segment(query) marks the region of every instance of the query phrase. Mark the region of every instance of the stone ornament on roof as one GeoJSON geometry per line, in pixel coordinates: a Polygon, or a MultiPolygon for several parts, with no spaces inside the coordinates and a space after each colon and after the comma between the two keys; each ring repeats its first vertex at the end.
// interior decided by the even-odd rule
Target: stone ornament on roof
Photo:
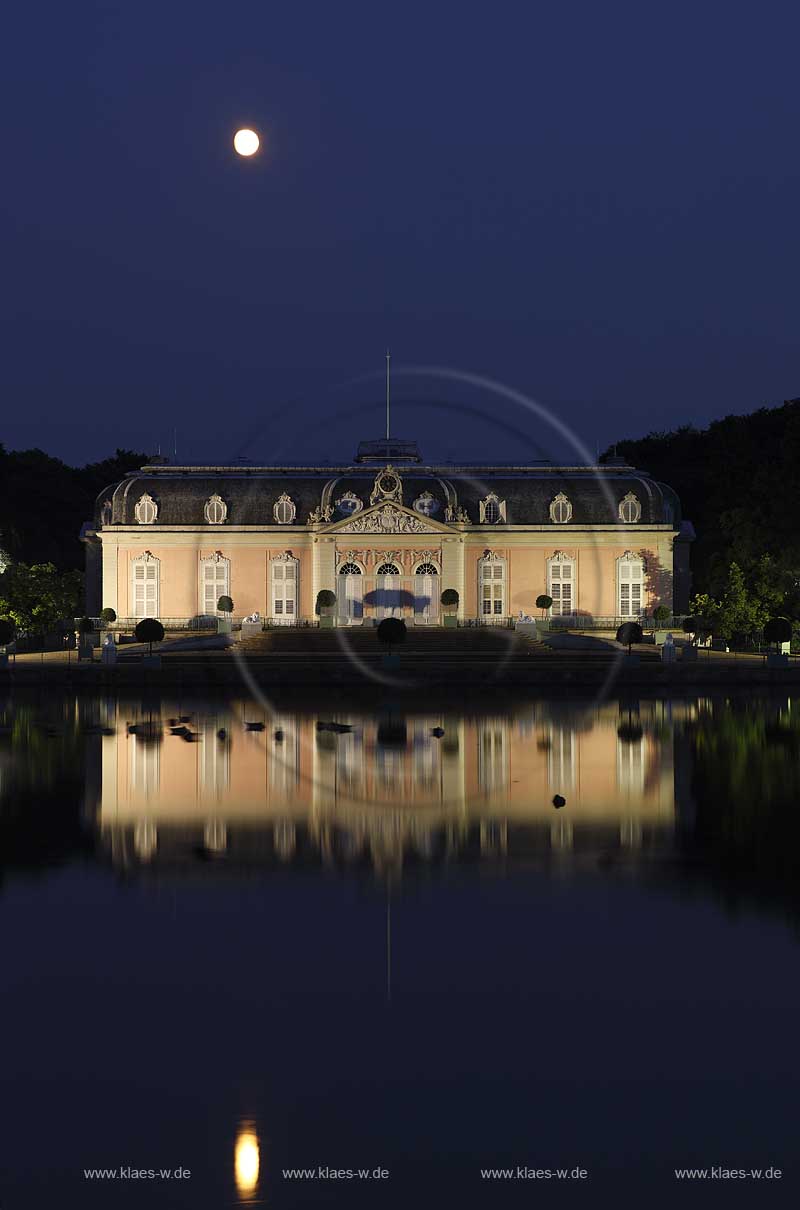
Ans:
{"type": "Polygon", "coordinates": [[[333,510],[331,506],[324,506],[320,505],[309,513],[308,520],[308,524],[317,524],[330,522],[333,515],[333,510]]]}
{"type": "Polygon", "coordinates": [[[335,502],[337,509],[345,515],[351,515],[363,509],[363,501],[352,491],[345,491],[335,502]]]}
{"type": "Polygon", "coordinates": [[[370,497],[370,505],[385,501],[390,501],[402,504],[402,481],[400,475],[390,463],[377,474],[370,497]]]}
{"type": "Polygon", "coordinates": [[[440,504],[439,502],[430,491],[424,491],[413,501],[413,509],[424,516],[432,516],[439,510],[440,504]]]}
{"type": "Polygon", "coordinates": [[[390,503],[386,503],[381,507],[377,507],[353,518],[337,532],[345,533],[432,533],[439,532],[416,517],[397,508],[390,503]]]}

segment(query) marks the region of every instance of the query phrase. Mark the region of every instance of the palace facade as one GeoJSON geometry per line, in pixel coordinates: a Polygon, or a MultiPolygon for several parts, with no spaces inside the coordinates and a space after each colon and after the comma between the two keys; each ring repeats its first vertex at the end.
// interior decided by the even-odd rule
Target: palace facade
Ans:
{"type": "Polygon", "coordinates": [[[679,501],[672,489],[617,459],[596,466],[425,464],[416,443],[389,439],[362,443],[352,464],[339,466],[173,466],[161,462],[141,468],[99,495],[94,519],[83,527],[87,564],[87,611],[93,616],[110,606],[124,625],[149,616],[174,624],[215,619],[220,595],[232,598],[234,619],[257,613],[270,623],[294,624],[315,618],[318,592],[335,592],[338,624],[359,625],[392,615],[423,626],[440,622],[442,590],[458,591],[458,617],[488,624],[537,613],[536,597],[545,594],[553,598],[551,615],[613,621],[650,614],[659,603],[680,614],[688,608],[691,524],[682,520],[679,501]]]}

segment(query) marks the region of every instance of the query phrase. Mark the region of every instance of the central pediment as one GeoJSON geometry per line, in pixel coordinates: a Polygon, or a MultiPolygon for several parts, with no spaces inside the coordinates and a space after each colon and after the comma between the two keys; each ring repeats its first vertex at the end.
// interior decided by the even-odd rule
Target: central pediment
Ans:
{"type": "Polygon", "coordinates": [[[329,527],[332,532],[346,534],[438,534],[447,531],[447,526],[425,519],[406,507],[391,503],[383,502],[341,521],[329,527]]]}

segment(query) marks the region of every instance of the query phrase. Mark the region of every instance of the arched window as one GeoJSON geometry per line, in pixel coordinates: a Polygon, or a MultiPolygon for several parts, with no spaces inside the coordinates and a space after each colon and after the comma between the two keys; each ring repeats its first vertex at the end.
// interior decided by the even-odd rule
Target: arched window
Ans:
{"type": "Polygon", "coordinates": [[[550,611],[553,616],[573,615],[575,608],[575,560],[562,552],[558,552],[547,561],[547,569],[548,595],[554,600],[550,611]]]}
{"type": "Polygon", "coordinates": [[[619,517],[622,522],[631,524],[639,521],[641,517],[642,511],[640,501],[634,493],[628,492],[620,503],[619,508],[619,517]]]}
{"type": "Polygon", "coordinates": [[[491,524],[495,524],[506,521],[506,502],[493,493],[489,493],[484,499],[479,502],[479,517],[480,523],[491,524]]]}
{"type": "Polygon", "coordinates": [[[622,618],[636,618],[641,615],[644,605],[644,574],[645,568],[643,559],[627,550],[617,561],[617,588],[618,616],[622,618]]]}
{"type": "Polygon", "coordinates": [[[275,504],[273,510],[274,519],[279,524],[290,524],[294,521],[296,514],[296,507],[288,494],[283,493],[275,504]]]}
{"type": "Polygon", "coordinates": [[[270,594],[272,617],[278,623],[290,624],[296,620],[298,604],[299,576],[299,560],[287,553],[270,561],[270,579],[271,583],[270,594]]]}
{"type": "Polygon", "coordinates": [[[480,614],[484,619],[498,618],[505,615],[506,579],[506,566],[505,559],[488,551],[479,562],[479,588],[480,614]]]}
{"type": "Polygon", "coordinates": [[[216,552],[210,556],[200,559],[200,600],[199,613],[214,617],[218,615],[218,601],[221,596],[230,596],[230,560],[216,552]]]}
{"type": "Polygon", "coordinates": [[[134,510],[135,516],[137,523],[144,525],[154,524],[157,518],[158,508],[157,504],[148,493],[144,493],[139,499],[134,510]]]}
{"type": "Polygon", "coordinates": [[[377,568],[376,575],[381,576],[396,576],[401,574],[400,570],[395,563],[386,562],[382,564],[377,568]]]}
{"type": "Polygon", "coordinates": [[[569,523],[572,517],[572,505],[568,497],[563,493],[558,493],[551,503],[549,511],[551,520],[557,524],[564,524],[569,523]]]}
{"type": "Polygon", "coordinates": [[[438,621],[439,614],[440,592],[438,584],[439,571],[435,564],[429,559],[424,559],[415,567],[414,578],[414,616],[417,623],[430,623],[438,621]]]}
{"type": "Polygon", "coordinates": [[[101,507],[100,516],[101,524],[104,526],[111,524],[113,509],[112,501],[109,499],[105,499],[101,507]]]}
{"type": "Polygon", "coordinates": [[[363,570],[353,559],[348,559],[339,566],[339,576],[343,577],[341,584],[337,592],[337,598],[340,622],[348,625],[363,620],[363,570]]]}
{"type": "Polygon", "coordinates": [[[130,605],[132,617],[139,619],[147,617],[157,619],[159,612],[160,588],[160,561],[147,551],[131,560],[131,586],[130,605]]]}
{"type": "Polygon", "coordinates": [[[227,506],[218,494],[213,494],[207,501],[204,508],[205,519],[207,524],[217,525],[222,524],[226,521],[227,515],[227,506]]]}

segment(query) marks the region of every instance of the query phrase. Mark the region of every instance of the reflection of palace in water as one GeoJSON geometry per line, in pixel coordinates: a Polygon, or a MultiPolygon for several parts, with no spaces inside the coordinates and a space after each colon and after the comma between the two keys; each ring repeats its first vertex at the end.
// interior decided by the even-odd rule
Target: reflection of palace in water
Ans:
{"type": "Polygon", "coordinates": [[[474,717],[429,713],[370,716],[342,711],[322,718],[304,713],[268,714],[248,702],[197,710],[180,720],[178,707],[164,706],[155,716],[121,703],[110,706],[109,735],[91,737],[100,754],[89,803],[104,849],[117,867],[182,867],[204,863],[207,870],[288,864],[370,865],[382,871],[399,870],[404,864],[587,855],[617,850],[621,853],[670,847],[675,828],[676,802],[672,722],[693,708],[653,701],[622,709],[618,703],[592,706],[530,704],[507,713],[474,717]]]}

